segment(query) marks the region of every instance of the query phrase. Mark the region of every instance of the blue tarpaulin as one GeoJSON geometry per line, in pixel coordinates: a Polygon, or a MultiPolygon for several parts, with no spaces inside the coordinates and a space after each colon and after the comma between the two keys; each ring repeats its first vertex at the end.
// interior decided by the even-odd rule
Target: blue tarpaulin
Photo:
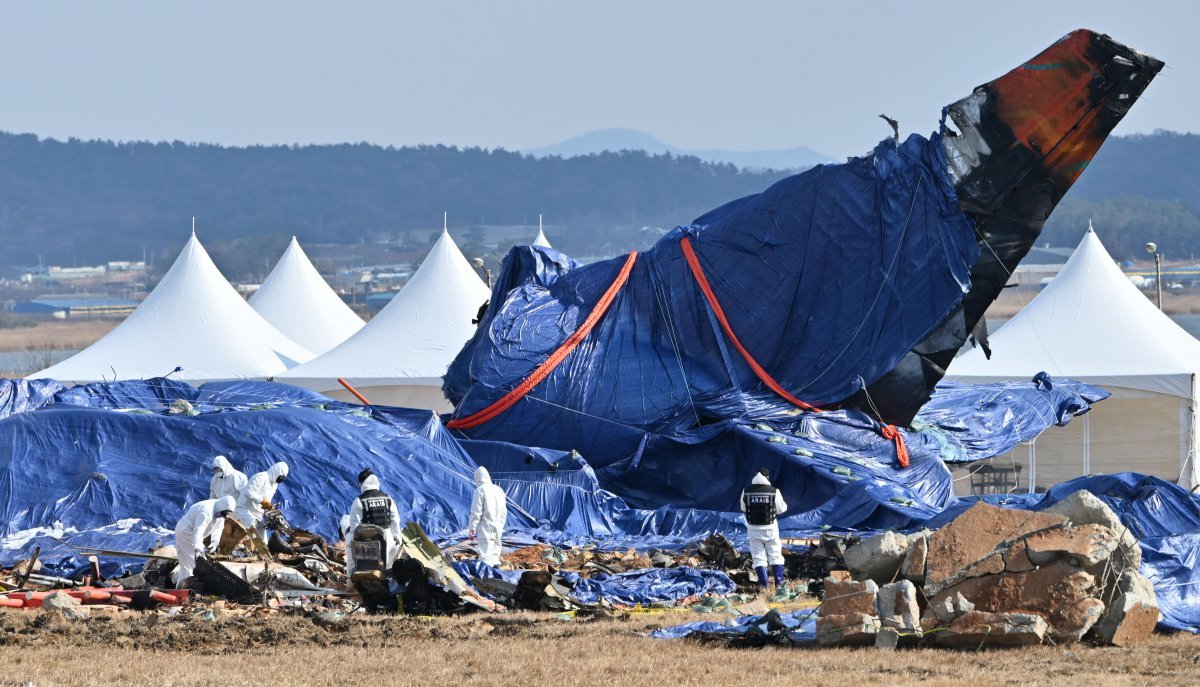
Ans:
{"type": "MultiPolygon", "coordinates": [[[[403,518],[418,520],[433,537],[446,541],[460,537],[473,489],[472,474],[477,465],[489,466],[510,496],[509,536],[561,544],[595,543],[608,548],[676,548],[719,531],[740,542],[744,534],[736,496],[757,467],[770,467],[791,506],[782,523],[785,533],[806,534],[823,527],[866,529],[913,526],[953,503],[950,478],[935,449],[914,441],[912,467],[897,469],[892,448],[856,410],[784,418],[775,425],[731,420],[711,425],[679,439],[643,433],[630,457],[596,470],[581,454],[488,441],[458,441],[430,411],[362,407],[334,401],[304,389],[265,382],[210,383],[198,388],[166,379],[85,385],[60,391],[51,399],[37,398],[52,386],[17,386],[25,410],[0,421],[0,487],[6,495],[0,527],[0,562],[10,563],[38,543],[49,560],[69,552],[50,537],[59,536],[89,547],[136,550],[171,538],[173,526],[188,504],[206,497],[212,457],[223,453],[247,474],[265,469],[278,459],[288,462],[293,473],[277,494],[292,524],[336,540],[336,521],[355,495],[355,474],[372,466],[396,501],[403,518]]],[[[965,432],[1006,435],[1005,423],[965,432]]],[[[1027,384],[1023,392],[1048,402],[1046,394],[1027,384]]]]}
{"type": "MultiPolygon", "coordinates": [[[[567,583],[575,586],[568,596],[582,604],[594,604],[603,600],[610,603],[628,606],[660,604],[708,594],[723,595],[732,593],[736,588],[729,576],[721,571],[683,567],[669,568],[652,568],[613,574],[599,573],[584,579],[577,573],[565,572],[561,575],[567,583]]],[[[455,570],[469,578],[499,578],[516,585],[525,570],[502,570],[478,561],[461,561],[454,564],[455,570]]]]}
{"type": "MultiPolygon", "coordinates": [[[[688,238],[736,337],[783,388],[811,404],[822,405],[845,399],[888,372],[908,350],[946,318],[968,289],[968,273],[979,252],[972,221],[961,211],[950,180],[939,135],[927,139],[914,135],[900,145],[885,140],[870,155],[839,165],[824,165],[780,181],[760,194],[729,203],[672,232],[637,258],[627,281],[595,329],[544,382],[473,436],[513,441],[538,434],[547,407],[564,407],[576,414],[670,435],[722,418],[760,418],[791,407],[762,383],[722,330],[681,249],[681,239],[688,238]]],[[[577,329],[621,271],[625,257],[565,270],[551,257],[531,258],[541,248],[519,247],[508,256],[505,272],[513,274],[498,284],[479,330],[450,367],[444,388],[462,418],[483,409],[520,383],[577,329]]]]}
{"type": "MultiPolygon", "coordinates": [[[[692,622],[658,629],[650,633],[651,637],[661,639],[676,639],[686,637],[694,633],[714,634],[732,637],[743,635],[752,630],[756,630],[762,634],[770,632],[765,615],[749,615],[732,619],[727,622],[707,621],[692,622]]],[[[799,642],[816,641],[816,607],[779,614],[780,621],[788,628],[788,636],[791,640],[799,642]]]]}

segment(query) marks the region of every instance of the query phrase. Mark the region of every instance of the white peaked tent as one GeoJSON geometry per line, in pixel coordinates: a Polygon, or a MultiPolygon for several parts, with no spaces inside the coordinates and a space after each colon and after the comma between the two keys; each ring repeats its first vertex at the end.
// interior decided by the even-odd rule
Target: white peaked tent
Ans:
{"type": "Polygon", "coordinates": [[[313,357],[311,353],[279,332],[250,307],[224,278],[193,234],[176,260],[152,293],[115,329],[88,348],[62,362],[31,376],[78,383],[117,379],[124,380],[164,376],[179,367],[183,368],[170,378],[192,382],[271,377],[313,357]]]}
{"type": "Polygon", "coordinates": [[[531,245],[546,248],[552,248],[552,247],[544,232],[542,222],[542,216],[539,214],[539,231],[537,236],[531,245]]]}
{"type": "Polygon", "coordinates": [[[1097,385],[1113,395],[1064,428],[1051,428],[1026,447],[1018,447],[1010,456],[994,459],[998,465],[1010,460],[1025,467],[1026,484],[1045,486],[1083,474],[1113,473],[1130,470],[1150,474],[1191,487],[1195,485],[1197,375],[1200,371],[1200,343],[1155,307],[1120,270],[1090,228],[1057,277],[1021,311],[990,337],[991,360],[978,347],[957,358],[949,368],[947,378],[968,383],[1029,379],[1040,371],[1097,385]]]}
{"type": "Polygon", "coordinates": [[[321,355],[346,340],[364,326],[364,322],[331,289],[312,264],[294,237],[275,267],[259,289],[249,300],[249,304],[265,319],[288,337],[316,355],[321,355]]]}
{"type": "Polygon", "coordinates": [[[356,334],[332,350],[279,376],[280,380],[315,390],[343,400],[355,400],[337,381],[339,377],[354,385],[371,403],[447,411],[453,409],[441,392],[442,378],[449,364],[475,331],[473,321],[481,305],[489,298],[489,291],[447,232],[443,232],[427,257],[397,296],[356,334]]]}

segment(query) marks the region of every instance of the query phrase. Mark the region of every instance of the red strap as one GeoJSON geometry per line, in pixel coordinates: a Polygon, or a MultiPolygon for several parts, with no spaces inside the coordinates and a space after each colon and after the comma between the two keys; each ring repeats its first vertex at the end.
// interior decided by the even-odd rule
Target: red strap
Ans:
{"type": "Polygon", "coordinates": [[[907,468],[910,464],[910,458],[901,432],[893,425],[888,424],[881,426],[881,434],[884,438],[892,441],[895,444],[897,460],[901,468],[907,468]]]}
{"type": "Polygon", "coordinates": [[[742,344],[734,332],[716,296],[711,287],[692,247],[689,237],[684,236],[679,243],[694,277],[726,334],[759,379],[782,398],[803,409],[820,412],[820,409],[796,398],[788,392],[759,364],[742,344]]]}
{"type": "Polygon", "coordinates": [[[557,349],[522,382],[502,397],[485,408],[467,417],[451,420],[446,426],[453,429],[463,429],[475,427],[492,419],[507,410],[545,379],[586,337],[604,314],[627,281],[638,256],[638,252],[631,252],[616,278],[602,296],[584,321],[561,346],[557,349]]]}

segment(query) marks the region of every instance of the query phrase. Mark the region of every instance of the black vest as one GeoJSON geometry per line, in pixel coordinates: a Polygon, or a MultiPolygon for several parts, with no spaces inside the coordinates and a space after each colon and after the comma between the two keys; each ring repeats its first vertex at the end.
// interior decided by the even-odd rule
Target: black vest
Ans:
{"type": "Polygon", "coordinates": [[[362,493],[359,497],[362,509],[362,523],[377,526],[386,530],[391,527],[391,517],[392,499],[380,490],[373,489],[362,493]]]}
{"type": "Polygon", "coordinates": [[[776,488],[770,485],[763,485],[753,484],[746,488],[743,494],[743,501],[747,523],[753,525],[770,525],[776,521],[776,488]]]}

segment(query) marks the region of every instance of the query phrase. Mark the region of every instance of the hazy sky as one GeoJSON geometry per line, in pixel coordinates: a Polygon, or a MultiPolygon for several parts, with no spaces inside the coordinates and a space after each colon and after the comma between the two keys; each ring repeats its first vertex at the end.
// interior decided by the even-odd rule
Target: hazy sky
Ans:
{"type": "Polygon", "coordinates": [[[590,130],[615,127],[637,128],[683,148],[775,149],[804,144],[836,157],[865,151],[888,132],[880,112],[899,118],[903,132],[933,130],[941,107],[1027,59],[1073,28],[1089,27],[1165,60],[1169,64],[1117,133],[1200,129],[1200,2],[1015,1],[997,2],[732,2],[684,1],[422,2],[108,1],[14,2],[0,1],[0,129],[56,137],[200,141],[233,144],[367,141],[382,144],[438,143],[521,149],[550,144],[590,130]]]}

